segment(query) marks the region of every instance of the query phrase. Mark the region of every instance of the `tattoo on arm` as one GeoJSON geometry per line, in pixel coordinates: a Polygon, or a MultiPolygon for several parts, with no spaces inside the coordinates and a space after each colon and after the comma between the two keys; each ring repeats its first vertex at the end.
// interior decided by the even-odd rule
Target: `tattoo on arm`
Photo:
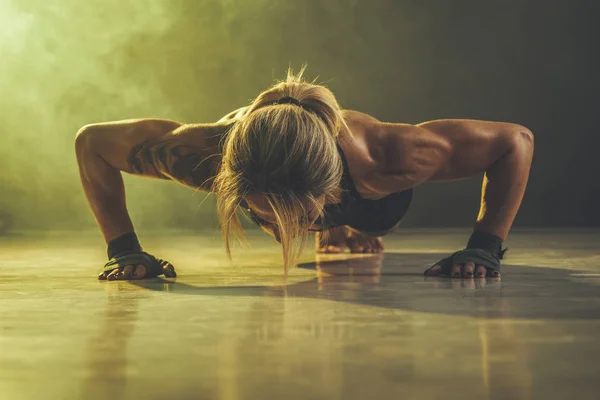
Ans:
{"type": "Polygon", "coordinates": [[[153,143],[149,140],[145,140],[133,148],[128,158],[128,163],[136,174],[145,175],[152,175],[162,179],[169,179],[168,177],[163,175],[161,171],[166,166],[166,153],[165,149],[168,143],[153,143]],[[148,170],[150,166],[154,171],[153,173],[148,170]],[[159,168],[159,163],[162,164],[159,168]]]}
{"type": "Polygon", "coordinates": [[[203,157],[198,151],[198,149],[190,146],[175,144],[175,138],[171,138],[158,141],[146,140],[133,148],[128,158],[128,163],[136,174],[144,175],[169,180],[175,180],[189,186],[193,186],[197,188],[207,188],[211,182],[211,174],[214,174],[214,163],[210,159],[216,159],[213,157],[203,157]]]}

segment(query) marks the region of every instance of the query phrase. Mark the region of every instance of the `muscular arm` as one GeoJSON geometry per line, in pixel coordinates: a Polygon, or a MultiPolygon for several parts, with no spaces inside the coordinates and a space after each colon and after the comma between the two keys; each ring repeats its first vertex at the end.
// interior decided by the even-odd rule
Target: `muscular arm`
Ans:
{"type": "Polygon", "coordinates": [[[484,172],[479,213],[473,229],[493,234],[505,240],[522,201],[527,183],[534,150],[534,141],[532,132],[521,125],[496,122],[464,120],[441,120],[424,123],[418,126],[447,139],[451,147],[451,156],[448,162],[442,165],[430,179],[432,181],[460,179],[484,172]]]}
{"type": "Polygon", "coordinates": [[[79,130],[75,143],[76,153],[82,185],[91,208],[106,241],[134,230],[126,208],[125,192],[121,171],[151,178],[172,179],[196,188],[201,187],[210,176],[201,162],[210,158],[211,152],[210,144],[218,140],[210,140],[218,129],[212,125],[184,125],[175,121],[152,119],[130,120],[89,125],[79,130]]]}
{"type": "Polygon", "coordinates": [[[474,228],[479,231],[487,232],[505,239],[519,208],[525,191],[534,149],[533,134],[525,127],[515,124],[496,122],[469,120],[439,120],[422,123],[416,126],[395,124],[384,124],[391,135],[392,148],[400,155],[390,164],[392,168],[390,176],[408,187],[421,183],[457,180],[468,178],[484,172],[480,210],[474,228]]]}
{"type": "Polygon", "coordinates": [[[209,190],[216,169],[216,165],[220,153],[218,149],[218,139],[223,126],[211,124],[201,125],[184,125],[157,138],[148,138],[131,148],[126,158],[126,172],[147,177],[173,180],[195,189],[204,190],[209,190]]]}

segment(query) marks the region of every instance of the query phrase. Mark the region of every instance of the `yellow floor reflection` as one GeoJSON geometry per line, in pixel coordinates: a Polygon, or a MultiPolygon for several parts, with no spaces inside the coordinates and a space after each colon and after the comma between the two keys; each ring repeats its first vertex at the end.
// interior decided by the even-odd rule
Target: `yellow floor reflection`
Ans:
{"type": "Polygon", "coordinates": [[[422,277],[424,268],[459,247],[467,233],[427,231],[406,231],[386,239],[387,252],[382,255],[315,255],[307,250],[300,265],[284,280],[279,249],[269,238],[258,234],[251,237],[253,247],[234,254],[234,265],[227,264],[218,235],[146,235],[144,246],[177,265],[178,278],[128,282],[101,282],[94,279],[104,260],[104,248],[96,235],[43,235],[0,237],[0,399],[276,399],[533,399],[560,399],[575,396],[579,399],[597,399],[600,351],[600,267],[595,250],[600,232],[516,233],[510,238],[515,257],[507,258],[501,280],[485,279],[467,281],[422,277]],[[554,234],[552,253],[539,244],[554,234]]]}

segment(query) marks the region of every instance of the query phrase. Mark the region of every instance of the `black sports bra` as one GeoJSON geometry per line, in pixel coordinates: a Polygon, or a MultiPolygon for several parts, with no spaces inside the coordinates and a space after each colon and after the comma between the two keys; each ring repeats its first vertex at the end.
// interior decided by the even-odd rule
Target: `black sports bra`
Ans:
{"type": "Polygon", "coordinates": [[[347,161],[342,149],[338,146],[338,151],[341,157],[343,165],[343,173],[341,185],[343,191],[340,203],[325,206],[324,218],[316,223],[320,223],[324,229],[345,225],[349,226],[361,232],[378,232],[390,230],[398,224],[407,211],[412,199],[413,189],[390,194],[380,199],[372,200],[362,198],[358,192],[351,178],[347,161]]]}
{"type": "MultiPolygon", "coordinates": [[[[338,151],[341,157],[343,165],[343,174],[341,183],[342,193],[340,202],[336,204],[326,205],[323,218],[319,218],[314,222],[324,230],[339,226],[348,226],[364,233],[388,231],[395,227],[400,221],[408,210],[413,194],[412,188],[399,192],[390,194],[380,199],[372,200],[362,198],[356,189],[350,175],[347,161],[342,149],[338,146],[338,151]]],[[[252,221],[259,225],[270,225],[251,211],[246,202],[242,201],[240,205],[248,212],[252,221]]]]}

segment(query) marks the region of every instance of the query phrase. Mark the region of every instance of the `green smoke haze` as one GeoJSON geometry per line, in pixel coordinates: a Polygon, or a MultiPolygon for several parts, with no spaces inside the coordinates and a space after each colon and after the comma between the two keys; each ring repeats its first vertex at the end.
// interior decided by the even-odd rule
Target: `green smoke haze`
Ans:
{"type": "MultiPolygon", "coordinates": [[[[586,74],[596,68],[584,39],[588,33],[575,29],[586,25],[567,11],[538,10],[534,1],[511,2],[502,8],[487,7],[479,2],[446,2],[330,0],[326,1],[224,0],[207,1],[177,0],[131,1],[113,0],[0,0],[0,212],[10,216],[15,229],[92,229],[96,226],[80,185],[73,144],[76,131],[87,123],[145,117],[169,118],[183,122],[210,122],[247,103],[276,79],[282,78],[289,65],[297,69],[307,62],[309,76],[329,85],[344,107],[366,112],[386,121],[415,123],[436,118],[470,118],[514,121],[528,126],[537,134],[539,168],[532,170],[529,190],[517,223],[531,225],[585,222],[590,191],[598,190],[597,186],[567,195],[554,189],[571,185],[576,171],[587,170],[585,157],[570,172],[563,167],[581,143],[563,142],[568,120],[578,118],[581,138],[589,133],[593,124],[579,103],[559,117],[550,112],[579,99],[565,88],[598,84],[583,81],[586,74]],[[581,216],[556,213],[574,196],[579,200],[581,216]],[[550,192],[554,202],[539,207],[550,192]],[[566,154],[551,154],[553,148],[561,148],[566,154]],[[549,92],[561,93],[560,99],[549,96],[549,92]]],[[[167,182],[125,176],[129,210],[137,227],[203,229],[217,227],[213,197],[167,182]]],[[[407,223],[414,226],[470,226],[476,217],[479,198],[479,179],[418,189],[407,223]],[[450,214],[440,204],[440,199],[454,207],[450,214]]]]}

